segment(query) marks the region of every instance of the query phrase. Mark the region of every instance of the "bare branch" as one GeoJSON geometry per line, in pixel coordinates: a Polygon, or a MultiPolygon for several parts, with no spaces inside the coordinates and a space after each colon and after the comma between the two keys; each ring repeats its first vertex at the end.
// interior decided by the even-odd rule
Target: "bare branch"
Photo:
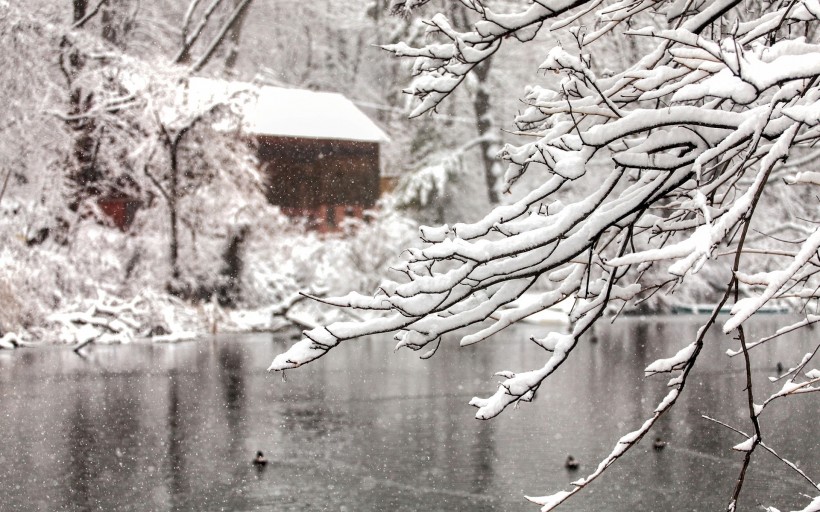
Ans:
{"type": "Polygon", "coordinates": [[[72,26],[73,29],[77,29],[81,28],[91,19],[98,14],[103,5],[107,4],[109,0],[100,0],[96,5],[86,16],[79,20],[75,22],[72,26]]]}
{"type": "MultiPolygon", "coordinates": [[[[190,51],[192,47],[198,40],[213,13],[223,0],[213,0],[203,14],[199,24],[195,28],[189,37],[187,31],[183,31],[183,43],[182,47],[173,60],[177,64],[189,62],[190,58],[190,51]]],[[[189,6],[189,12],[192,16],[195,6],[193,1],[189,6]]],[[[187,23],[183,26],[187,27],[187,23]]]]}
{"type": "Polygon", "coordinates": [[[239,4],[233,10],[228,18],[222,26],[203,55],[193,65],[191,69],[194,73],[200,70],[208,63],[216,50],[224,40],[227,33],[241,18],[250,5],[253,0],[241,0],[239,4]]]}

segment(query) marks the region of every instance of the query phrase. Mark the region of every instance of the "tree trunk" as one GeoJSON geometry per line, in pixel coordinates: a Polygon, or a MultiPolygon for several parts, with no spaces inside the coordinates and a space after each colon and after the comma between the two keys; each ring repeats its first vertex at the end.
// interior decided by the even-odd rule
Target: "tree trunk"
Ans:
{"type": "Polygon", "coordinates": [[[223,261],[223,266],[220,272],[221,279],[216,288],[217,299],[220,305],[224,307],[235,307],[240,298],[241,288],[241,276],[244,264],[242,252],[242,248],[250,229],[246,226],[242,226],[231,235],[228,244],[222,257],[223,261]]]}
{"type": "Polygon", "coordinates": [[[180,31],[181,46],[180,50],[175,57],[174,63],[185,64],[189,63],[191,58],[190,51],[190,47],[192,43],[190,43],[190,25],[191,21],[190,17],[198,4],[198,0],[193,0],[189,8],[189,12],[187,13],[180,31]]]}
{"type": "Polygon", "coordinates": [[[87,0],[73,0],[73,20],[75,23],[81,20],[85,17],[86,13],[87,5],[87,0]]]}
{"type": "MultiPolygon", "coordinates": [[[[229,74],[234,71],[239,54],[240,43],[242,27],[248,11],[247,10],[248,3],[240,12],[236,20],[231,27],[227,35],[228,43],[228,53],[225,60],[225,71],[229,74]]],[[[239,7],[241,0],[234,0],[234,7],[239,7]]]]}
{"type": "Polygon", "coordinates": [[[498,177],[496,172],[497,160],[493,155],[497,152],[497,142],[494,135],[494,127],[491,115],[491,107],[487,81],[491,66],[492,56],[476,67],[473,73],[477,81],[477,86],[473,101],[477,131],[480,138],[479,146],[481,153],[488,199],[491,204],[498,204],[499,198],[496,185],[498,177]]]}
{"type": "Polygon", "coordinates": [[[191,49],[203,32],[204,29],[213,13],[223,0],[213,0],[205,10],[200,20],[195,27],[191,31],[191,26],[195,12],[199,4],[199,0],[193,0],[189,5],[188,11],[186,13],[181,31],[182,47],[174,59],[174,62],[180,64],[188,64],[191,59],[191,49]]]}
{"type": "Polygon", "coordinates": [[[119,46],[120,42],[120,36],[117,24],[117,14],[115,8],[106,5],[102,12],[102,37],[112,45],[119,46]]]}
{"type": "Polygon", "coordinates": [[[178,221],[177,210],[178,188],[178,144],[181,137],[178,135],[170,146],[170,181],[168,194],[167,198],[168,202],[170,227],[171,231],[169,246],[169,261],[172,273],[172,281],[179,280],[180,272],[178,261],[178,221]]]}
{"type": "MultiPolygon", "coordinates": [[[[88,115],[93,106],[94,98],[92,93],[87,93],[76,83],[85,66],[85,56],[65,37],[61,44],[61,63],[68,87],[68,111],[71,117],[66,122],[73,133],[73,142],[72,153],[74,161],[68,172],[68,178],[74,189],[69,200],[69,208],[76,210],[85,198],[99,193],[99,182],[101,177],[96,160],[98,147],[97,124],[94,118],[88,115]]],[[[85,16],[85,2],[75,2],[75,16],[81,15],[80,20],[85,16]]]]}
{"type": "Polygon", "coordinates": [[[245,13],[253,0],[238,0],[237,4],[207,49],[205,53],[192,67],[192,71],[197,72],[201,70],[210,60],[214,54],[216,50],[222,43],[225,39],[226,34],[236,25],[240,18],[244,17],[245,13]]]}
{"type": "MultiPolygon", "coordinates": [[[[495,170],[497,162],[493,155],[496,151],[497,143],[493,134],[494,129],[492,120],[490,99],[487,84],[493,57],[489,57],[475,67],[472,74],[476,82],[476,91],[472,99],[473,106],[476,119],[476,130],[480,139],[479,146],[484,173],[488,201],[494,205],[500,201],[496,187],[497,177],[495,170]]],[[[450,17],[456,27],[466,28],[470,26],[470,21],[467,15],[468,11],[461,5],[454,3],[451,7],[450,17]]]]}

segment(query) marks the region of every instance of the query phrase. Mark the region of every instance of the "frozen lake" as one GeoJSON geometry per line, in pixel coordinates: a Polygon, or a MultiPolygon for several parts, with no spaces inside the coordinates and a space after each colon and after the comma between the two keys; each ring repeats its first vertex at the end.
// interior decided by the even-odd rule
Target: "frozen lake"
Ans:
{"type": "MultiPolygon", "coordinates": [[[[620,435],[639,426],[665,394],[666,376],[643,380],[643,368],[657,357],[672,355],[693,338],[698,325],[692,317],[666,317],[655,319],[624,318],[606,332],[598,330],[598,343],[582,343],[568,363],[539,392],[536,400],[486,423],[474,420],[470,397],[491,395],[496,386],[495,370],[527,370],[541,364],[547,354],[533,344],[518,341],[541,330],[534,327],[515,327],[497,339],[461,350],[447,343],[432,360],[421,361],[410,351],[395,352],[389,337],[350,342],[313,364],[282,376],[265,372],[268,363],[291,342],[270,334],[233,336],[169,345],[90,346],[84,359],[63,347],[0,352],[0,510],[85,511],[321,511],[489,511],[538,510],[522,496],[550,494],[590,471],[611,450],[620,435]],[[270,461],[262,471],[250,464],[256,450],[263,450],[270,461]],[[570,474],[562,464],[569,453],[581,460],[581,470],[570,474]]],[[[708,414],[748,430],[741,358],[712,357],[732,346],[730,338],[711,336],[683,398],[656,430],[669,444],[657,453],[647,438],[604,476],[559,510],[657,511],[664,510],[720,510],[726,506],[743,455],[730,449],[742,438],[699,417],[708,414]]],[[[762,419],[768,442],[815,478],[820,477],[820,425],[816,421],[817,399],[811,394],[768,408],[762,419]]],[[[789,511],[806,505],[801,493],[815,494],[808,484],[760,449],[748,477],[740,509],[756,510],[761,503],[789,511]]],[[[776,362],[787,364],[810,349],[813,333],[809,332],[752,351],[754,365],[774,375],[776,362]]],[[[775,327],[766,320],[756,324],[750,339],[775,327]]],[[[758,401],[775,389],[760,379],[758,401]]]]}

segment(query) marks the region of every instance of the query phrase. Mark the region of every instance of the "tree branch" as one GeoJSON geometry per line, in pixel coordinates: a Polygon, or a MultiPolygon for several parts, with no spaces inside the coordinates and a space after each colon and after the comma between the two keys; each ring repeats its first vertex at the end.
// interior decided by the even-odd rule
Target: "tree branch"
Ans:
{"type": "Polygon", "coordinates": [[[237,5],[210,44],[203,55],[191,68],[193,72],[198,72],[206,65],[213,55],[216,50],[222,43],[228,30],[240,19],[245,11],[250,5],[253,0],[241,0],[239,4],[237,5]]]}
{"type": "Polygon", "coordinates": [[[99,13],[100,10],[103,5],[107,4],[109,0],[100,0],[92,10],[86,16],[81,19],[77,21],[72,25],[72,29],[77,29],[81,28],[90,20],[99,13]]]}

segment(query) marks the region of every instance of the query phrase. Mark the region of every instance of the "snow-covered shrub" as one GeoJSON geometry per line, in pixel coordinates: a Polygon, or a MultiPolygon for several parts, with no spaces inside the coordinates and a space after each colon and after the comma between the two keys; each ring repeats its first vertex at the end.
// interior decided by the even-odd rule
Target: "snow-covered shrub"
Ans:
{"type": "Polygon", "coordinates": [[[448,184],[458,175],[461,165],[460,160],[447,156],[442,156],[440,161],[423,167],[409,174],[402,176],[395,193],[397,207],[403,208],[414,208],[419,209],[427,207],[435,200],[439,199],[447,193],[448,184]]]}
{"type": "Polygon", "coordinates": [[[375,290],[378,284],[388,276],[388,267],[400,259],[400,252],[415,242],[418,224],[397,211],[392,201],[388,199],[381,202],[374,211],[365,212],[365,219],[348,219],[343,226],[341,236],[325,242],[329,245],[329,253],[341,256],[327,271],[325,281],[331,294],[338,294],[350,289],[351,285],[357,289],[375,290]]]}
{"type": "Polygon", "coordinates": [[[274,215],[252,223],[245,250],[246,266],[243,273],[243,306],[248,307],[259,307],[280,301],[299,291],[324,294],[339,294],[355,284],[371,290],[385,277],[387,263],[398,260],[400,251],[415,237],[416,224],[395,211],[389,204],[384,204],[380,209],[366,213],[365,220],[347,219],[341,231],[336,233],[322,234],[310,231],[298,223],[282,215],[274,215]]]}

